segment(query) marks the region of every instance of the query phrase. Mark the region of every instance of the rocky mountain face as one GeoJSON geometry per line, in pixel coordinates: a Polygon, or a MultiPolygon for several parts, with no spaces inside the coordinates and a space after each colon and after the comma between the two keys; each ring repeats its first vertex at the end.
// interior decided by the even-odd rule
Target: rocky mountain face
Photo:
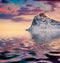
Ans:
{"type": "Polygon", "coordinates": [[[31,34],[33,39],[38,42],[45,42],[46,40],[46,42],[58,37],[60,37],[60,22],[56,21],[52,19],[51,19],[44,14],[45,13],[40,13],[39,15],[35,16],[31,25],[29,29],[28,30],[31,34]]]}

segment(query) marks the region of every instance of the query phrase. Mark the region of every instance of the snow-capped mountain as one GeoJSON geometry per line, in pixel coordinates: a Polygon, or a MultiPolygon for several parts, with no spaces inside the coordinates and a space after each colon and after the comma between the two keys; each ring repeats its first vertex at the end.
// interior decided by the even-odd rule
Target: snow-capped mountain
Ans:
{"type": "Polygon", "coordinates": [[[30,29],[36,26],[42,29],[45,28],[43,29],[52,28],[58,28],[59,30],[60,26],[60,22],[56,21],[52,19],[51,19],[45,15],[43,14],[45,13],[40,13],[40,14],[34,17],[31,27],[28,29],[30,29]]]}
{"type": "Polygon", "coordinates": [[[40,13],[40,14],[34,17],[32,24],[28,30],[31,34],[33,39],[37,42],[42,43],[40,42],[44,42],[51,41],[53,39],[60,37],[60,22],[56,21],[52,19],[51,19],[45,15],[43,14],[45,13],[40,13]]]}

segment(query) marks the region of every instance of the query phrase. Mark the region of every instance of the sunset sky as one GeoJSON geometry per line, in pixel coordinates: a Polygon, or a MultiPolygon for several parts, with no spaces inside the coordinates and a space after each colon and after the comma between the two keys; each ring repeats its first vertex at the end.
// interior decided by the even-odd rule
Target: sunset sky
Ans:
{"type": "Polygon", "coordinates": [[[22,31],[30,27],[30,26],[35,15],[37,15],[42,12],[46,14],[46,15],[52,19],[59,21],[60,21],[60,1],[58,0],[52,0],[54,1],[46,0],[0,0],[0,35],[3,34],[13,35],[11,34],[15,35],[15,33],[22,33],[22,31]]]}

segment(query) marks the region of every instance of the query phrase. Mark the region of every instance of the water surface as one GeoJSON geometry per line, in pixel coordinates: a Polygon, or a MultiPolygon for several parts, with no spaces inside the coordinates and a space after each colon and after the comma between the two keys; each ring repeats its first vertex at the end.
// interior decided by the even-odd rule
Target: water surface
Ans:
{"type": "Polygon", "coordinates": [[[27,31],[19,31],[21,32],[16,31],[14,32],[14,37],[13,34],[12,36],[13,32],[8,31],[11,33],[6,32],[6,34],[1,34],[0,37],[0,63],[17,63],[15,62],[20,63],[59,63],[60,59],[60,38],[55,39],[48,42],[45,42],[39,43],[33,39],[32,40],[32,35],[27,31]],[[16,37],[15,35],[16,32],[16,37]],[[9,36],[10,34],[10,38],[9,36]]]}

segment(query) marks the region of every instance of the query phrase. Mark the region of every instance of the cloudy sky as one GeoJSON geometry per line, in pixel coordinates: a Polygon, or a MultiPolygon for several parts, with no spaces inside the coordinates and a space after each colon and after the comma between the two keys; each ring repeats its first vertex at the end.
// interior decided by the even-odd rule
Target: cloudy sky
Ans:
{"type": "Polygon", "coordinates": [[[8,31],[9,29],[9,34],[11,30],[15,30],[13,31],[19,30],[26,29],[30,26],[35,15],[37,15],[42,12],[44,13],[51,18],[55,20],[60,21],[60,1],[58,0],[52,0],[54,1],[48,0],[0,0],[0,32],[2,32],[2,30],[5,31],[3,30],[8,31]]]}
{"type": "Polygon", "coordinates": [[[44,0],[0,0],[1,4],[0,2],[0,19],[12,19],[12,20],[17,22],[22,21],[31,21],[32,18],[33,20],[33,16],[38,14],[42,12],[47,13],[48,17],[50,14],[50,17],[54,19],[54,16],[56,20],[57,18],[59,21],[60,17],[59,19],[60,9],[60,1],[56,0],[52,1],[46,0],[48,1],[44,0]]]}

